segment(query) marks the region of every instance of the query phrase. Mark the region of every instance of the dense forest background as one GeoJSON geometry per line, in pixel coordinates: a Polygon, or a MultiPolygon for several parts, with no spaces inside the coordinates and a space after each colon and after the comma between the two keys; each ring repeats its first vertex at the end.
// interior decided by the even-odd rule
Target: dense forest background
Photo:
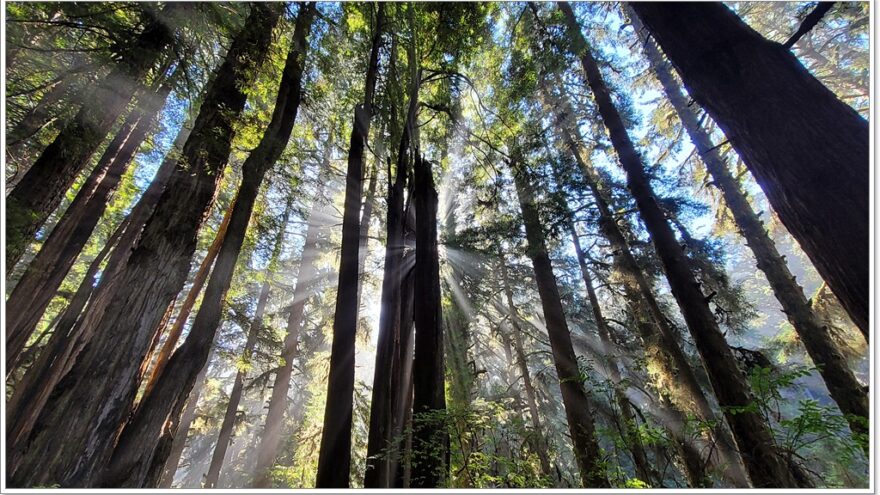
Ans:
{"type": "Polygon", "coordinates": [[[6,2],[5,265],[6,487],[373,487],[867,487],[869,482],[868,222],[869,2],[593,3],[276,3],[6,2]]]}

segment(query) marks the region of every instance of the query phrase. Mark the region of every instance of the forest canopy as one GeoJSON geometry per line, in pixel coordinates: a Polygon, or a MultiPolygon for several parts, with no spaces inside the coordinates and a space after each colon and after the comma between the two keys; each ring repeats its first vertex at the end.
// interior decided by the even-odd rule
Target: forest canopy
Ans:
{"type": "Polygon", "coordinates": [[[870,481],[870,6],[868,2],[5,2],[5,488],[868,488],[870,481]]]}

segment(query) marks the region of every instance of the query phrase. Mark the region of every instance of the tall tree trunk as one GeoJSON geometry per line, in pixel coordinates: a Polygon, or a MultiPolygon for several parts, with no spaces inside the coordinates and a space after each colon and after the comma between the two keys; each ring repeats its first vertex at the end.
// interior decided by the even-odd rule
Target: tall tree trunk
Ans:
{"type": "Polygon", "coordinates": [[[539,459],[541,466],[542,474],[548,477],[552,477],[553,473],[550,462],[548,447],[541,425],[535,390],[530,374],[521,336],[523,332],[513,299],[513,294],[510,284],[507,269],[507,263],[502,254],[500,261],[500,270],[503,286],[507,313],[513,332],[513,342],[516,355],[516,364],[519,368],[526,396],[530,420],[534,431],[529,436],[531,445],[539,459]]]}
{"type": "Polygon", "coordinates": [[[441,304],[437,226],[438,195],[434,185],[431,163],[415,155],[413,200],[416,214],[416,242],[414,276],[414,291],[421,296],[414,306],[415,340],[413,368],[414,397],[413,406],[413,452],[411,486],[415,488],[431,488],[440,486],[448,479],[449,461],[449,440],[446,421],[444,345],[441,304]]]}
{"type": "Polygon", "coordinates": [[[19,280],[6,302],[7,312],[6,332],[7,367],[11,368],[46,309],[103,215],[111,196],[118,186],[133,157],[154,126],[170,91],[170,86],[165,86],[157,93],[147,92],[137,108],[133,109],[115,138],[110,144],[98,163],[19,280]]]}
{"type": "Polygon", "coordinates": [[[358,321],[358,303],[359,219],[362,191],[363,156],[373,111],[373,101],[379,65],[379,55],[384,27],[384,4],[378,3],[377,8],[372,43],[367,69],[363,104],[356,107],[349,148],[344,204],[338,290],[333,328],[327,397],[333,398],[326,404],[316,479],[316,488],[348,488],[351,458],[351,433],[355,362],[355,340],[358,321]]]}
{"type": "Polygon", "coordinates": [[[184,282],[196,244],[197,231],[212,202],[230,151],[236,119],[244,107],[246,90],[267,52],[272,31],[281,14],[281,6],[257,3],[211,84],[192,132],[184,147],[180,160],[125,267],[116,275],[118,282],[113,293],[102,293],[110,302],[101,314],[86,313],[83,326],[93,336],[71,370],[59,384],[41,416],[42,427],[33,435],[22,464],[11,480],[18,486],[52,484],[67,486],[91,486],[107,462],[115,439],[137,392],[140,366],[153,340],[155,329],[184,282]],[[62,434],[67,440],[60,447],[55,440],[62,434]],[[118,328],[130,329],[121,335],[118,328]]]}
{"type": "MultiPolygon", "coordinates": [[[[867,434],[867,419],[869,415],[869,403],[866,390],[853,375],[837,345],[832,339],[824,322],[814,311],[760,219],[751,206],[743,190],[731,173],[726,162],[705,129],[701,126],[696,112],[690,107],[669,67],[652,40],[643,39],[646,54],[667,96],[712,178],[712,182],[720,191],[735,220],[741,234],[755,257],[758,267],[765,275],[784,312],[803,343],[810,357],[817,366],[833,398],[850,421],[850,426],[853,431],[867,434]]],[[[637,16],[632,16],[634,27],[641,33],[641,26],[637,16]]]]}
{"type": "Polygon", "coordinates": [[[414,222],[411,208],[405,208],[404,236],[403,238],[405,254],[401,262],[402,270],[400,320],[399,333],[394,336],[394,357],[391,368],[392,405],[393,409],[391,439],[392,437],[392,450],[390,470],[394,478],[392,486],[396,488],[409,488],[411,470],[413,391],[414,333],[414,257],[414,244],[412,226],[414,222]]]}
{"type": "Polygon", "coordinates": [[[79,111],[55,139],[42,153],[8,197],[6,207],[7,230],[6,253],[7,273],[11,272],[40,228],[49,216],[59,205],[78,174],[86,165],[145,78],[148,71],[154,67],[165,47],[173,42],[172,18],[183,5],[171,3],[159,12],[134,42],[116,68],[87,94],[79,111]]]}
{"type": "MultiPolygon", "coordinates": [[[[225,459],[228,448],[232,440],[232,434],[236,421],[239,405],[242,397],[246,372],[240,368],[237,372],[215,446],[207,474],[205,480],[204,489],[217,488],[221,469],[225,459]]],[[[247,361],[251,359],[262,325],[262,321],[270,293],[271,286],[268,280],[263,282],[260,292],[256,309],[242,354],[243,358],[247,361]]],[[[267,277],[271,275],[267,273],[267,277]]]]}
{"type": "Polygon", "coordinates": [[[793,54],[780,44],[766,40],[720,3],[662,5],[651,2],[630,4],[681,76],[688,92],[718,124],[757,180],[782,222],[793,235],[867,339],[869,330],[869,125],[857,112],[841,101],[804,68],[793,54]],[[706,59],[714,62],[707,68],[706,59]]]}
{"type": "MultiPolygon", "coordinates": [[[[242,165],[242,180],[230,219],[228,228],[206,288],[204,297],[186,340],[172,355],[151,393],[142,400],[136,413],[122,431],[111,459],[100,480],[102,486],[143,486],[156,466],[164,465],[168,452],[157,448],[162,446],[161,436],[173,431],[196,377],[208,358],[212,342],[221,318],[223,303],[228,290],[259,190],[266,172],[276,163],[287,144],[293,128],[301,98],[301,88],[307,45],[306,41],[315,11],[314,3],[302,5],[297,16],[292,45],[288,53],[280,84],[272,118],[261,140],[242,165]]],[[[252,29],[265,30],[267,37],[277,21],[281,6],[273,4],[255,4],[253,10],[259,12],[256,22],[247,21],[246,33],[252,29]]]]}
{"type": "Polygon", "coordinates": [[[657,202],[641,158],[631,141],[589,48],[569,4],[561,1],[559,6],[565,17],[575,53],[580,57],[586,77],[620,163],[627,175],[627,186],[634,198],[664,269],[673,294],[684,316],[707,371],[717,398],[731,427],[752,482],[757,488],[802,486],[792,475],[789,463],[776,446],[769,426],[759,412],[752,410],[754,398],[723,335],[705,296],[691,269],[690,264],[657,202]]]}
{"type": "Polygon", "coordinates": [[[293,293],[291,307],[281,356],[282,364],[277,370],[265,420],[265,424],[257,450],[257,457],[253,488],[271,488],[271,469],[277,457],[284,415],[288,405],[288,399],[294,360],[297,356],[297,346],[303,323],[304,308],[309,298],[314,292],[316,281],[317,242],[321,227],[318,220],[321,204],[318,198],[322,197],[323,183],[320,179],[329,169],[333,139],[332,133],[326,141],[323,160],[319,177],[318,190],[307,221],[308,226],[300,260],[300,267],[293,293]]]}
{"type": "Polygon", "coordinates": [[[228,229],[231,216],[235,203],[235,198],[229,204],[212,243],[208,248],[206,254],[197,270],[191,286],[179,310],[175,320],[157,357],[144,390],[144,397],[154,388],[178,342],[187,321],[207,279],[218,254],[228,229]]]}
{"type": "Polygon", "coordinates": [[[185,126],[180,131],[169,154],[160,166],[153,180],[127,217],[116,229],[100,255],[90,264],[83,280],[60,317],[52,337],[40,356],[40,361],[29,368],[24,378],[19,382],[7,408],[7,440],[10,444],[8,471],[14,472],[27,445],[26,441],[50,394],[58,382],[69,370],[81,350],[92,336],[82,324],[80,317],[87,304],[90,313],[101,313],[106,309],[107,299],[96,297],[102,292],[112,292],[118,273],[127,261],[142,232],[144,224],[152,213],[175,167],[177,154],[191,133],[189,127],[185,126]],[[103,258],[113,248],[96,289],[94,279],[102,266],[103,258]]]}
{"type": "MultiPolygon", "coordinates": [[[[711,459],[723,461],[723,473],[735,486],[748,487],[748,479],[731,436],[718,419],[700,385],[696,375],[679,343],[674,331],[658,302],[651,284],[636,260],[608,199],[608,193],[602,186],[601,180],[595,170],[588,164],[570,100],[563,98],[554,100],[548,96],[548,100],[555,103],[558,124],[563,141],[580,168],[596,204],[599,216],[599,231],[612,247],[614,268],[619,274],[633,317],[637,322],[636,329],[645,351],[646,358],[659,373],[651,377],[658,392],[667,396],[676,415],[686,419],[685,411],[692,412],[700,421],[715,425],[711,432],[717,444],[722,459],[711,459]]],[[[688,479],[693,487],[712,486],[703,462],[684,462],[685,467],[689,468],[688,479]]],[[[692,439],[681,437],[676,439],[679,445],[684,445],[692,439]]],[[[687,455],[691,455],[694,451],[689,445],[687,455]]]]}
{"type": "Polygon", "coordinates": [[[582,484],[587,488],[608,487],[609,483],[601,465],[601,457],[589,401],[581,376],[559,294],[556,280],[547,250],[545,238],[525,164],[514,162],[509,164],[514,179],[523,217],[528,243],[528,255],[532,262],[537,286],[548,331],[554,361],[561,389],[564,407],[582,484]]]}

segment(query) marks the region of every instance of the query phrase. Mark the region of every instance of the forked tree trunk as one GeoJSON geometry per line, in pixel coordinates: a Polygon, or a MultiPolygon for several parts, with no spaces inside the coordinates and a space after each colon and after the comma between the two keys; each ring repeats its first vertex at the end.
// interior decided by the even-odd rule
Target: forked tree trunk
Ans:
{"type": "Polygon", "coordinates": [[[143,396],[146,396],[154,388],[179,340],[185,325],[208,277],[227,232],[231,216],[235,203],[235,198],[230,203],[219,226],[214,238],[197,270],[191,286],[179,310],[174,322],[156,359],[145,387],[143,396]]]}
{"type": "Polygon", "coordinates": [[[857,112],[841,101],[804,68],[793,54],[780,44],[766,40],[721,3],[689,3],[670,5],[638,2],[630,5],[680,74],[689,93],[718,124],[757,180],[780,219],[798,242],[867,339],[869,335],[869,125],[857,112]]]}
{"type": "Polygon", "coordinates": [[[146,92],[136,108],[132,110],[115,138],[109,145],[99,161],[18,282],[7,300],[6,343],[8,369],[13,364],[100,220],[112,196],[140,146],[154,127],[170,90],[170,86],[164,86],[158,93],[146,92]]]}
{"type": "MultiPolygon", "coordinates": [[[[169,452],[162,448],[161,436],[173,430],[197,376],[209,356],[212,342],[221,318],[223,302],[227,293],[261,184],[266,173],[277,161],[286,147],[293,128],[301,99],[301,86],[307,47],[306,39],[310,30],[315,10],[314,4],[305,4],[299,9],[291,47],[287,56],[271,120],[259,143],[242,165],[242,180],[226,233],[205,291],[204,297],[186,340],[172,355],[152,392],[142,400],[134,416],[122,431],[109,464],[102,474],[100,481],[101,486],[143,486],[157,466],[163,466],[169,452]]],[[[256,22],[246,21],[246,33],[252,29],[268,30],[267,37],[276,23],[281,6],[273,4],[254,4],[253,11],[258,12],[256,22]]]]}
{"type": "Polygon", "coordinates": [[[97,288],[94,281],[103,261],[101,255],[91,263],[82,282],[64,310],[49,342],[40,355],[39,362],[30,367],[24,378],[18,383],[7,408],[7,442],[10,447],[7,468],[9,473],[14,473],[27,446],[27,441],[34,425],[54,387],[69,370],[79,353],[92,335],[88,328],[84,327],[81,321],[82,310],[88,305],[89,313],[100,314],[106,309],[107,298],[96,297],[102,292],[112,292],[118,273],[127,261],[142,232],[144,224],[152,213],[176,165],[175,157],[190,134],[189,127],[184,126],[180,131],[169,154],[160,166],[153,180],[127,217],[116,229],[102,252],[104,256],[109,255],[97,288]]]}
{"type": "Polygon", "coordinates": [[[581,481],[585,488],[609,487],[609,483],[601,464],[601,455],[595,433],[595,427],[587,394],[581,376],[559,294],[556,280],[547,250],[545,237],[525,165],[515,162],[510,164],[522,212],[528,243],[528,255],[532,262],[537,286],[545,319],[569,428],[581,481]]]}
{"type": "Polygon", "coordinates": [[[417,147],[418,134],[415,128],[418,102],[419,81],[414,79],[410,85],[408,110],[398,149],[395,180],[391,185],[389,176],[388,205],[386,216],[386,249],[381,301],[381,308],[367,448],[367,463],[364,482],[365,488],[389,488],[393,478],[391,458],[396,455],[391,435],[393,420],[392,368],[398,342],[395,338],[401,332],[401,285],[403,278],[404,232],[406,218],[404,211],[405,202],[404,193],[409,169],[412,165],[414,151],[417,147]]]}
{"type": "Polygon", "coordinates": [[[222,65],[210,86],[198,117],[173,174],[144,230],[139,243],[118,275],[116,291],[101,294],[109,300],[106,310],[99,314],[87,313],[83,325],[93,336],[72,369],[59,384],[41,416],[44,427],[32,437],[24,461],[12,478],[15,485],[93,486],[109,459],[114,442],[130,410],[137,391],[140,366],[154,338],[155,329],[184,283],[196,242],[197,232],[212,202],[230,151],[236,119],[244,107],[247,88],[268,50],[272,31],[283,11],[279,5],[254,4],[242,31],[233,42],[222,65]],[[67,440],[60,446],[55,440],[62,436],[67,440]],[[127,332],[120,334],[118,328],[127,328],[127,332]]]}
{"type": "Polygon", "coordinates": [[[438,196],[434,184],[431,163],[415,155],[413,200],[416,214],[416,242],[414,276],[414,292],[420,296],[414,305],[415,339],[413,367],[414,398],[413,405],[413,441],[411,486],[415,488],[433,488],[441,486],[448,479],[449,463],[449,439],[446,421],[444,345],[441,304],[437,226],[438,196]]]}
{"type": "Polygon", "coordinates": [[[351,459],[351,433],[355,363],[355,342],[358,320],[358,305],[359,217],[363,185],[362,181],[363,157],[373,111],[373,101],[379,66],[379,55],[384,27],[384,4],[378,3],[376,18],[366,76],[363,104],[356,107],[349,148],[344,205],[338,289],[333,328],[327,396],[334,399],[328,401],[325,410],[316,481],[316,488],[345,488],[349,486],[349,475],[351,459]]]}
{"type": "Polygon", "coordinates": [[[44,222],[61,203],[66,193],[106,136],[166,47],[173,42],[172,18],[182,6],[171,3],[162,9],[134,42],[117,67],[98,83],[87,95],[79,111],[34,163],[7,198],[6,211],[7,227],[6,255],[7,273],[11,272],[44,222]]]}
{"type": "Polygon", "coordinates": [[[710,378],[715,394],[732,430],[753,484],[761,488],[802,486],[803,481],[795,480],[789,461],[776,446],[769,426],[759,412],[753,410],[754,398],[723,335],[705,296],[691,269],[690,264],[657,202],[641,158],[631,141],[596,63],[582,34],[569,4],[561,1],[559,6],[565,17],[575,53],[580,57],[586,77],[620,163],[627,175],[627,186],[634,198],[664,269],[672,292],[683,314],[710,378]]]}
{"type": "Polygon", "coordinates": [[[167,461],[163,467],[160,479],[156,486],[157,488],[164,489],[171,488],[184,450],[189,429],[196,417],[198,403],[207,377],[208,365],[206,364],[201,371],[196,379],[193,389],[189,397],[185,408],[182,413],[180,421],[171,440],[173,442],[170,451],[167,461]]]}
{"type": "MultiPolygon", "coordinates": [[[[706,131],[700,124],[696,112],[688,105],[679,85],[653,41],[643,37],[645,52],[661,85],[712,178],[712,182],[720,191],[742,235],[757,261],[757,266],[765,275],[784,312],[803,343],[809,356],[817,366],[832,396],[843,413],[848,417],[852,431],[867,434],[867,419],[869,415],[869,404],[867,392],[852,373],[837,345],[831,337],[825,324],[814,311],[760,219],[751,206],[743,190],[731,173],[726,162],[706,131]]],[[[633,16],[633,25],[641,34],[641,26],[637,16],[633,16]]]]}

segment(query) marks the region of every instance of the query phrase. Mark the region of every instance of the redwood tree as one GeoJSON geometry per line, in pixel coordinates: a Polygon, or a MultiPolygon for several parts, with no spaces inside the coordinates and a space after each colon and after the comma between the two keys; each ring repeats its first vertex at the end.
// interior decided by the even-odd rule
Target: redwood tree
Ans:
{"type": "Polygon", "coordinates": [[[649,2],[634,2],[631,6],[679,73],[689,94],[718,124],[758,182],[782,222],[797,241],[867,339],[869,335],[869,129],[868,122],[815,78],[788,49],[761,36],[721,3],[683,3],[671,5],[649,2]]]}

